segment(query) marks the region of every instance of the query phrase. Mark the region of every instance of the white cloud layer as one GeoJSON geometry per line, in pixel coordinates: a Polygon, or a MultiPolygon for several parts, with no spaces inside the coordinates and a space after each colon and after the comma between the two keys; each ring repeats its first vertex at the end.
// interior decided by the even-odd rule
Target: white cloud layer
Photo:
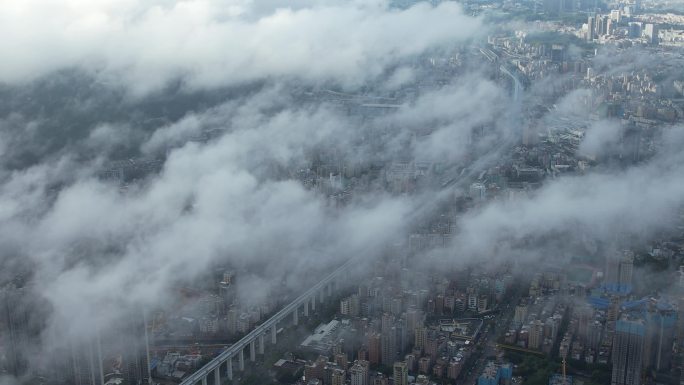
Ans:
{"type": "Polygon", "coordinates": [[[7,53],[0,64],[0,82],[14,83],[31,80],[59,69],[76,67],[86,69],[97,75],[103,82],[126,85],[135,93],[141,94],[160,89],[170,80],[182,78],[188,88],[210,88],[266,78],[284,76],[316,81],[331,81],[356,86],[381,73],[388,64],[433,48],[448,46],[473,36],[481,30],[480,20],[463,14],[459,5],[454,2],[445,2],[435,7],[422,3],[406,10],[390,9],[386,1],[340,1],[296,2],[288,7],[276,2],[198,0],[176,1],[59,1],[24,0],[0,3],[0,34],[13,37],[0,41],[0,50],[7,53]]]}

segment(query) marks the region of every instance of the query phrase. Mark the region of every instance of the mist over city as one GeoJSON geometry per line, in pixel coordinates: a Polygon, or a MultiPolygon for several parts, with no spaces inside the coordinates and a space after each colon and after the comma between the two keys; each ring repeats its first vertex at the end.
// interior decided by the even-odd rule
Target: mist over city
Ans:
{"type": "Polygon", "coordinates": [[[0,385],[513,385],[684,385],[684,301],[684,2],[665,0],[429,0],[252,0],[0,0],[0,199],[0,385]]]}

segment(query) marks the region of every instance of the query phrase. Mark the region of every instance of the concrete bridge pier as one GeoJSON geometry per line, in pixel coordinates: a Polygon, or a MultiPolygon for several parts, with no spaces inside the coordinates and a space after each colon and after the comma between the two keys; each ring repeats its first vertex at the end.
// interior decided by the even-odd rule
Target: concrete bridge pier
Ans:
{"type": "Polygon", "coordinates": [[[276,344],[277,342],[277,326],[278,325],[274,324],[271,329],[271,342],[272,344],[276,344]]]}
{"type": "Polygon", "coordinates": [[[232,357],[229,357],[226,362],[227,366],[227,378],[232,381],[233,379],[232,357]]]}

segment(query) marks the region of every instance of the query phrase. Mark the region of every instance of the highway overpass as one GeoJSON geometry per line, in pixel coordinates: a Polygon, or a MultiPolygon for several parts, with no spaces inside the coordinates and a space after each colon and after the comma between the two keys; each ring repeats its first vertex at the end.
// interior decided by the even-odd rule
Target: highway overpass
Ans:
{"type": "Polygon", "coordinates": [[[233,380],[233,359],[237,357],[239,371],[244,369],[245,350],[248,350],[251,361],[256,361],[256,353],[264,354],[266,337],[270,334],[271,345],[276,343],[278,323],[290,317],[294,325],[298,323],[299,311],[302,307],[304,316],[309,316],[309,305],[314,311],[317,302],[322,303],[326,297],[330,297],[337,289],[340,282],[344,280],[345,274],[354,265],[355,259],[351,259],[309,289],[270,318],[256,327],[244,337],[224,351],[218,356],[182,381],[180,385],[208,385],[208,379],[213,374],[214,385],[220,385],[221,377],[224,373],[227,378],[233,380]]]}

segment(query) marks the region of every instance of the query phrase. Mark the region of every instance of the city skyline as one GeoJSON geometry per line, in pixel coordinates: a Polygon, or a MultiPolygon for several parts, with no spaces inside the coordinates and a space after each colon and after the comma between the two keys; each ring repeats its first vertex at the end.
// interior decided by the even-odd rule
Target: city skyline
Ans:
{"type": "Polygon", "coordinates": [[[291,3],[196,0],[71,1],[62,3],[11,0],[0,4],[1,51],[0,75],[0,385],[37,384],[122,385],[189,382],[248,383],[252,377],[284,384],[394,384],[554,382],[592,382],[591,369],[613,384],[676,383],[682,376],[684,230],[684,8],[657,1],[371,1],[299,0],[291,3]]]}

